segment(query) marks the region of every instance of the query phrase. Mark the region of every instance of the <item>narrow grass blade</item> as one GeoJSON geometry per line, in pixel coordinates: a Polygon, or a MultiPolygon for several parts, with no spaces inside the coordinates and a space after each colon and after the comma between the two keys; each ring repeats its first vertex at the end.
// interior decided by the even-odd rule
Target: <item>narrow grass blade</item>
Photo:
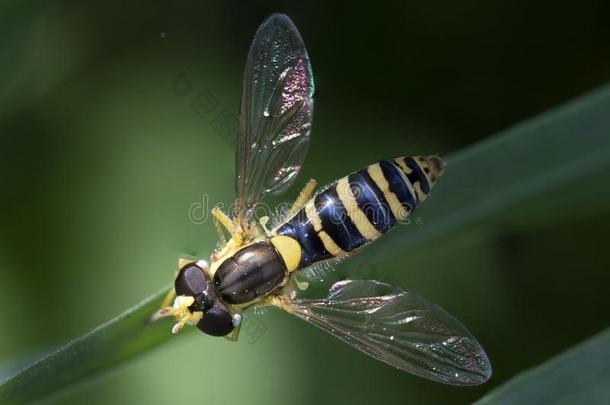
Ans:
{"type": "Polygon", "coordinates": [[[610,403],[610,328],[602,332],[536,367],[523,372],[494,390],[476,403],[480,405],[489,404],[512,404],[517,403],[521,405],[532,404],[605,404],[610,403]]]}
{"type": "Polygon", "coordinates": [[[378,243],[386,248],[409,249],[420,243],[484,219],[496,213],[530,199],[570,184],[575,186],[565,192],[571,194],[585,192],[578,185],[579,181],[587,179],[600,172],[610,170],[610,86],[605,86],[563,106],[517,125],[472,146],[448,156],[446,173],[440,180],[433,194],[414,215],[421,217],[424,225],[405,232],[392,232],[378,243]]]}
{"type": "Polygon", "coordinates": [[[84,335],[70,342],[21,371],[0,385],[0,403],[23,403],[46,396],[85,380],[97,373],[110,370],[129,359],[150,350],[173,337],[166,322],[153,325],[148,324],[149,317],[159,306],[168,287],[154,294],[128,310],[84,335]]]}

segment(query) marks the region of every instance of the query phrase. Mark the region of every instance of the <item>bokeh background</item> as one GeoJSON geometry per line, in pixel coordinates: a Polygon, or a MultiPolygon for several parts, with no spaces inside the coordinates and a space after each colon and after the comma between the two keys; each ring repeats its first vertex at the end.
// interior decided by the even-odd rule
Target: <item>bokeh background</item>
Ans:
{"type": "MultiPolygon", "coordinates": [[[[299,185],[312,176],[323,184],[380,158],[413,153],[451,153],[610,80],[610,3],[602,1],[555,2],[467,1],[353,3],[349,2],[145,2],[7,1],[0,5],[0,315],[0,361],[6,371],[87,331],[170,282],[180,252],[207,256],[216,244],[212,222],[192,220],[188,213],[206,203],[230,203],[233,197],[233,131],[218,115],[236,119],[242,71],[250,41],[259,23],[271,12],[286,12],[298,25],[310,53],[317,85],[314,138],[299,185]]],[[[464,322],[486,348],[494,365],[494,378],[484,386],[468,389],[443,386],[404,374],[371,359],[322,332],[275,310],[256,317],[250,335],[235,344],[193,333],[179,337],[95,382],[56,399],[60,403],[261,403],[468,403],[523,369],[535,365],[607,326],[609,258],[606,252],[610,207],[572,199],[573,205],[560,204],[561,190],[435,239],[405,256],[400,249],[373,250],[342,264],[330,278],[346,276],[355,268],[359,277],[390,278],[442,305],[464,322]]]]}

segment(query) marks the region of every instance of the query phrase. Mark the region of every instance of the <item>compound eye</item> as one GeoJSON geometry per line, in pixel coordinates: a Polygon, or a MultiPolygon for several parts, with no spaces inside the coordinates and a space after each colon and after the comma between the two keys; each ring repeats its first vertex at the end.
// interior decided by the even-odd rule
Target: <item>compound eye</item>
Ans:
{"type": "Polygon", "coordinates": [[[198,323],[197,326],[202,332],[212,336],[224,336],[230,333],[234,328],[232,315],[224,308],[217,304],[207,311],[198,323]]]}
{"type": "Polygon", "coordinates": [[[205,274],[202,268],[193,263],[185,266],[180,270],[175,282],[175,290],[177,295],[191,296],[195,297],[204,292],[207,287],[207,282],[205,274]]]}

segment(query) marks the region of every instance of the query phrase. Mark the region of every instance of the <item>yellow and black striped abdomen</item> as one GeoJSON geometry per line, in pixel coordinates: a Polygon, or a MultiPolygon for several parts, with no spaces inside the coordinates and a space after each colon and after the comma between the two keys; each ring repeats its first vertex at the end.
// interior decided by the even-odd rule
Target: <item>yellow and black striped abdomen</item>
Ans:
{"type": "Polygon", "coordinates": [[[302,249],[300,268],[329,258],[343,256],[381,236],[397,223],[406,218],[426,197],[444,168],[440,158],[436,157],[413,156],[380,161],[340,179],[326,188],[309,201],[298,213],[277,229],[278,234],[291,237],[298,241],[302,249]]]}

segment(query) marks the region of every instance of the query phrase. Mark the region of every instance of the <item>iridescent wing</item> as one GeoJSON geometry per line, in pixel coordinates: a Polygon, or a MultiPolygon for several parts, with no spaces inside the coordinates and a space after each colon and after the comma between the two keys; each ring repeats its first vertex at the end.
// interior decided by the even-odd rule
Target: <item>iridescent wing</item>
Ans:
{"type": "Polygon", "coordinates": [[[486,354],[478,342],[460,322],[438,306],[415,294],[377,281],[347,280],[336,283],[332,286],[326,299],[297,299],[284,301],[281,308],[313,324],[367,354],[397,368],[438,382],[455,385],[480,385],[490,378],[492,370],[486,354]]]}
{"type": "Polygon", "coordinates": [[[302,39],[296,27],[286,15],[273,14],[262,23],[256,33],[249,51],[243,80],[239,124],[236,149],[236,190],[237,196],[235,216],[238,220],[248,221],[257,203],[268,193],[276,194],[285,190],[295,179],[305,158],[310,138],[310,132],[313,114],[313,100],[314,84],[309,59],[302,39]]]}

